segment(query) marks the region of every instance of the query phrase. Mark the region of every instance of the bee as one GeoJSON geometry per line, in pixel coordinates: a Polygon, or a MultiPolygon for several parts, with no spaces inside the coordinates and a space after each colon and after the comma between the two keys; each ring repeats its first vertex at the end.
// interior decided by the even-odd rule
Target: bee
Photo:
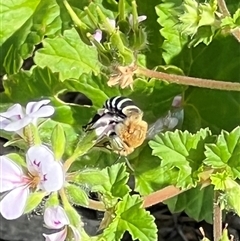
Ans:
{"type": "Polygon", "coordinates": [[[126,156],[132,153],[134,149],[141,145],[145,139],[148,127],[148,124],[142,120],[143,114],[142,110],[134,104],[134,102],[129,98],[124,97],[120,96],[116,96],[107,100],[103,106],[97,113],[93,118],[84,128],[85,131],[95,130],[98,136],[98,138],[96,146],[100,147],[104,147],[117,153],[121,156],[126,156]]]}
{"type": "Polygon", "coordinates": [[[134,149],[140,146],[144,141],[146,137],[148,126],[147,122],[146,122],[142,120],[143,114],[142,112],[140,113],[133,112],[129,117],[125,118],[123,122],[120,122],[116,125],[114,130],[116,134],[115,138],[115,142],[117,141],[122,144],[118,146],[120,150],[120,148],[122,149],[117,152],[122,156],[126,156],[130,154],[134,151],[134,149]]]}

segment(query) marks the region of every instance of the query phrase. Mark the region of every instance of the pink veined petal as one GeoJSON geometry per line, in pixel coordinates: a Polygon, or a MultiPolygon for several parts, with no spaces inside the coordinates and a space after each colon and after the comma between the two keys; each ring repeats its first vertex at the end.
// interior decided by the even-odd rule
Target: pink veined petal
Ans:
{"type": "Polygon", "coordinates": [[[30,117],[35,118],[48,117],[52,115],[54,113],[55,109],[51,106],[47,105],[49,106],[44,106],[42,107],[38,110],[29,114],[30,117]]]}
{"type": "Polygon", "coordinates": [[[75,227],[71,225],[68,226],[71,228],[71,229],[73,233],[74,239],[74,241],[81,241],[81,236],[79,230],[75,227]]]}
{"type": "Polygon", "coordinates": [[[55,161],[53,153],[49,148],[43,145],[39,145],[37,146],[33,146],[29,148],[26,154],[26,160],[28,169],[33,175],[38,174],[45,174],[48,170],[50,165],[51,168],[52,163],[55,163],[55,161]]]}
{"type": "Polygon", "coordinates": [[[8,109],[6,112],[0,113],[0,116],[8,118],[11,118],[13,116],[19,116],[21,119],[24,115],[24,111],[23,107],[19,104],[16,104],[11,107],[9,108],[8,109]]]}
{"type": "Polygon", "coordinates": [[[64,226],[69,224],[69,220],[64,210],[61,206],[52,206],[54,207],[50,207],[46,208],[46,209],[44,213],[44,221],[48,228],[53,229],[59,229],[63,227],[64,226]]]}
{"type": "Polygon", "coordinates": [[[0,203],[0,212],[5,219],[11,220],[19,218],[22,214],[23,214],[29,192],[29,188],[26,186],[20,186],[22,187],[18,187],[12,190],[5,196],[3,198],[0,203]]]}
{"type": "Polygon", "coordinates": [[[44,173],[42,173],[42,176],[41,181],[39,185],[39,188],[45,191],[50,192],[57,191],[61,189],[63,185],[64,181],[64,172],[62,166],[63,165],[59,162],[55,161],[55,162],[48,166],[50,168],[44,173]]]}
{"type": "Polygon", "coordinates": [[[4,156],[0,156],[0,192],[2,192],[7,191],[20,186],[24,185],[23,179],[24,175],[22,169],[10,159],[8,157],[4,156]]]}
{"type": "Polygon", "coordinates": [[[97,29],[95,33],[96,34],[93,34],[94,39],[98,42],[100,43],[102,39],[102,31],[99,29],[97,29]]]}
{"type": "Polygon", "coordinates": [[[4,129],[6,131],[18,131],[26,126],[30,123],[31,123],[31,118],[27,116],[24,117],[24,118],[14,121],[13,121],[7,125],[4,129]]]}
{"type": "Polygon", "coordinates": [[[50,101],[51,100],[40,100],[42,101],[34,102],[29,102],[26,107],[26,114],[29,115],[29,114],[37,111],[44,105],[48,104],[50,101]]]}
{"type": "Polygon", "coordinates": [[[44,238],[45,236],[45,241],[65,241],[67,234],[67,230],[65,227],[64,229],[56,233],[51,234],[47,235],[49,234],[43,234],[44,238]]]}

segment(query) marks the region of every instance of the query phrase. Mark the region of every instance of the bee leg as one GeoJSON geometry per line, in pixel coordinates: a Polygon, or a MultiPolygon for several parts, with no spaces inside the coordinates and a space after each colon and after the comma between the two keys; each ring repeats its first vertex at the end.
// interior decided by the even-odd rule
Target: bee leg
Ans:
{"type": "Polygon", "coordinates": [[[114,164],[118,162],[121,158],[123,156],[118,155],[120,156],[112,163],[114,164]]]}
{"type": "Polygon", "coordinates": [[[124,157],[127,165],[132,172],[134,172],[134,170],[126,156],[124,157]]]}

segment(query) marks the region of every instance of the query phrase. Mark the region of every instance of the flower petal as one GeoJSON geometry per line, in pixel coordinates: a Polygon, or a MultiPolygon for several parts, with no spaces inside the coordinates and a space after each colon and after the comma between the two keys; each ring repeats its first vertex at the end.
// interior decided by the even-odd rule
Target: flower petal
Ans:
{"type": "Polygon", "coordinates": [[[15,123],[17,122],[23,118],[25,114],[24,115],[24,110],[22,106],[19,104],[15,104],[6,111],[7,112],[0,113],[0,129],[3,129],[7,131],[14,131],[18,130],[22,128],[22,126],[18,126],[20,125],[15,123]],[[13,128],[12,126],[13,123],[13,128]]]}
{"type": "Polygon", "coordinates": [[[94,32],[93,36],[96,41],[100,43],[102,39],[102,31],[99,29],[97,29],[95,33],[94,32]]]}
{"type": "Polygon", "coordinates": [[[24,175],[22,170],[17,164],[7,157],[5,156],[0,156],[0,192],[2,192],[7,191],[20,186],[24,185],[23,181],[23,177],[24,175]]]}
{"type": "Polygon", "coordinates": [[[59,162],[55,161],[53,153],[49,148],[43,145],[39,145],[41,146],[34,146],[30,148],[27,152],[26,156],[28,169],[33,175],[38,175],[41,177],[41,181],[38,187],[43,190],[50,192],[59,190],[63,186],[64,180],[64,174],[62,166],[63,165],[59,162]]]}
{"type": "Polygon", "coordinates": [[[140,15],[139,17],[138,15],[137,21],[138,19],[138,23],[139,23],[146,20],[147,18],[147,16],[145,15],[140,15]]]}
{"type": "Polygon", "coordinates": [[[11,124],[11,120],[10,119],[6,119],[5,117],[0,116],[0,129],[4,129],[10,122],[11,124]]]}
{"type": "Polygon", "coordinates": [[[64,226],[69,224],[69,220],[64,210],[61,206],[52,206],[54,207],[50,207],[46,208],[46,209],[44,213],[44,221],[48,228],[53,229],[59,229],[63,227],[64,226]]]}
{"type": "Polygon", "coordinates": [[[42,101],[34,102],[29,102],[26,107],[26,113],[27,115],[31,113],[33,113],[39,110],[43,105],[47,105],[50,101],[51,100],[40,100],[42,101]]]}
{"type": "Polygon", "coordinates": [[[42,179],[40,185],[39,183],[39,188],[48,192],[57,191],[61,189],[63,185],[64,181],[64,174],[62,164],[59,162],[56,161],[50,165],[48,165],[48,169],[46,172],[42,173],[42,179]]]}
{"type": "Polygon", "coordinates": [[[29,114],[30,117],[35,118],[48,117],[52,115],[54,113],[55,109],[51,106],[47,105],[49,106],[44,106],[42,107],[38,110],[29,114]]]}
{"type": "MultiPolygon", "coordinates": [[[[141,15],[137,17],[137,19],[138,23],[139,23],[147,19],[147,16],[145,15],[141,15]]],[[[130,14],[128,19],[129,21],[129,23],[132,27],[133,25],[133,16],[134,15],[130,14]]]]}
{"type": "Polygon", "coordinates": [[[182,101],[182,96],[178,95],[176,96],[175,96],[172,102],[172,106],[175,107],[181,107],[182,101]]]}
{"type": "Polygon", "coordinates": [[[6,112],[0,113],[0,116],[8,118],[11,118],[13,116],[20,116],[21,119],[24,115],[24,111],[23,107],[19,104],[16,104],[14,105],[7,110],[6,112]]]}
{"type": "Polygon", "coordinates": [[[26,154],[26,159],[28,170],[33,174],[40,174],[44,173],[49,169],[48,166],[55,162],[53,152],[47,147],[43,145],[39,145],[37,146],[33,146],[29,148],[26,154]]]}
{"type": "Polygon", "coordinates": [[[66,228],[64,229],[59,232],[51,234],[47,235],[49,234],[43,234],[44,238],[45,236],[45,241],[65,241],[67,234],[67,230],[66,228]]]}
{"type": "Polygon", "coordinates": [[[5,219],[11,220],[19,218],[22,214],[23,214],[29,192],[29,188],[26,186],[22,186],[12,190],[5,196],[3,198],[0,203],[0,212],[5,219]]]}
{"type": "Polygon", "coordinates": [[[26,116],[23,118],[15,121],[11,121],[4,129],[6,131],[17,131],[23,128],[29,124],[31,123],[32,119],[30,117],[26,116]]]}

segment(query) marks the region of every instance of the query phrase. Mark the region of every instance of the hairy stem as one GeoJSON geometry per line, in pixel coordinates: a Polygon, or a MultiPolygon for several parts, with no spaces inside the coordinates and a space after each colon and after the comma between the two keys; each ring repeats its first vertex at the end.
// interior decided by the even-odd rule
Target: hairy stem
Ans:
{"type": "Polygon", "coordinates": [[[218,1],[218,6],[220,10],[224,17],[229,16],[230,16],[230,14],[227,8],[226,4],[224,0],[218,0],[217,3],[218,1]]]}
{"type": "Polygon", "coordinates": [[[222,235],[222,212],[220,206],[218,202],[219,193],[218,191],[214,191],[214,195],[213,212],[213,229],[214,241],[219,241],[222,235]]]}
{"type": "MultiPolygon", "coordinates": [[[[159,203],[165,201],[170,198],[178,195],[183,192],[187,191],[189,189],[181,190],[171,185],[155,192],[150,194],[150,195],[144,197],[143,200],[144,200],[143,204],[144,208],[147,208],[159,203]]],[[[104,205],[102,202],[93,200],[89,200],[89,204],[88,208],[95,210],[101,211],[105,211],[106,210],[104,205]]]]}
{"type": "Polygon", "coordinates": [[[233,91],[240,91],[240,83],[229,82],[212,80],[213,79],[205,79],[192,77],[169,74],[152,70],[147,69],[140,67],[138,67],[133,73],[143,75],[150,78],[156,78],[161,80],[165,80],[171,83],[176,83],[176,84],[192,86],[204,88],[233,91]]]}
{"type": "Polygon", "coordinates": [[[167,187],[166,187],[151,194],[145,197],[144,198],[144,207],[146,208],[162,202],[168,200],[168,199],[176,196],[183,192],[187,191],[189,189],[181,190],[172,185],[167,187]]]}

